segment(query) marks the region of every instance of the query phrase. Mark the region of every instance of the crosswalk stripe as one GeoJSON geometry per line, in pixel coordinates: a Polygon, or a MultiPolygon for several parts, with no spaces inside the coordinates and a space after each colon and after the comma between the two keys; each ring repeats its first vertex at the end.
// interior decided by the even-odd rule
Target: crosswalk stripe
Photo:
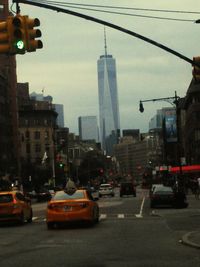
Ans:
{"type": "MultiPolygon", "coordinates": [[[[122,219],[129,218],[142,218],[144,217],[139,214],[100,214],[99,219],[99,220],[103,220],[111,218],[111,219],[114,218],[122,219]]],[[[32,220],[36,222],[46,222],[46,218],[42,217],[33,217],[32,220]]]]}

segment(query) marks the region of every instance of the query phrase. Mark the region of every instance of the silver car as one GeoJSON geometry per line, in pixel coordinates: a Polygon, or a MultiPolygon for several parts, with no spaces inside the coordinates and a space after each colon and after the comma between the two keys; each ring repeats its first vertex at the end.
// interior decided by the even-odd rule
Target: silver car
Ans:
{"type": "Polygon", "coordinates": [[[112,186],[109,184],[101,184],[99,190],[99,195],[100,197],[104,196],[109,195],[113,197],[115,194],[114,195],[114,190],[112,186]]]}

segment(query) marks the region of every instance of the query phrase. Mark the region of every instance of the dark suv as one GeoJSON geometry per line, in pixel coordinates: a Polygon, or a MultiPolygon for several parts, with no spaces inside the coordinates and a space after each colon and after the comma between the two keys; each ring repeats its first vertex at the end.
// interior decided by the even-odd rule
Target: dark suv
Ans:
{"type": "Polygon", "coordinates": [[[134,195],[132,196],[136,197],[136,189],[133,183],[131,182],[122,182],[120,185],[120,197],[123,197],[125,195],[134,195]]]}

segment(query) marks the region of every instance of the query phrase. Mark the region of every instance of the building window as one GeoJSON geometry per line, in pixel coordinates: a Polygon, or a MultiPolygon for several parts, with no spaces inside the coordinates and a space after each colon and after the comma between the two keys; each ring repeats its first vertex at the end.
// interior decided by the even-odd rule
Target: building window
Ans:
{"type": "Polygon", "coordinates": [[[35,126],[39,125],[39,120],[37,119],[34,120],[34,125],[37,125],[35,126]]]}
{"type": "Polygon", "coordinates": [[[45,144],[45,151],[47,151],[47,153],[50,149],[50,145],[49,144],[45,144]]]}
{"type": "Polygon", "coordinates": [[[47,131],[45,131],[45,139],[48,140],[49,138],[49,132],[47,131]]]}
{"type": "Polygon", "coordinates": [[[35,159],[35,163],[37,164],[41,164],[41,160],[42,162],[41,158],[37,157],[35,159]]]}
{"type": "Polygon", "coordinates": [[[196,129],[195,132],[195,141],[196,141],[200,140],[200,129],[196,129]]]}
{"type": "Polygon", "coordinates": [[[21,137],[21,141],[24,142],[24,134],[22,132],[21,137]]]}
{"type": "Polygon", "coordinates": [[[40,139],[40,132],[39,131],[35,131],[34,135],[36,140],[40,139]]]}
{"type": "Polygon", "coordinates": [[[30,137],[30,132],[27,130],[25,133],[26,140],[27,139],[31,138],[30,137]]]}
{"type": "Polygon", "coordinates": [[[75,158],[78,158],[80,155],[80,150],[79,149],[75,149],[75,158]]]}
{"type": "Polygon", "coordinates": [[[30,147],[30,144],[26,144],[26,153],[29,154],[30,154],[30,149],[31,151],[30,147]]]}
{"type": "Polygon", "coordinates": [[[69,158],[71,158],[71,160],[74,156],[73,149],[69,149],[68,154],[69,152],[69,158]]]}
{"type": "Polygon", "coordinates": [[[36,153],[40,153],[41,151],[41,145],[40,144],[36,144],[35,147],[35,151],[36,153]]]}

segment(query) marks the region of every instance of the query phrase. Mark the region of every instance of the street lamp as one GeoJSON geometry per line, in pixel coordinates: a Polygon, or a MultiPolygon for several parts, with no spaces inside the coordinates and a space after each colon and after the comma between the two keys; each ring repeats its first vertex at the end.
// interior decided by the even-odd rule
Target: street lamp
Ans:
{"type": "Polygon", "coordinates": [[[166,101],[170,103],[171,105],[175,106],[176,110],[176,118],[177,140],[177,156],[179,168],[180,173],[179,182],[179,187],[182,183],[183,188],[185,186],[182,177],[182,172],[181,155],[181,149],[180,134],[179,121],[178,110],[178,106],[180,98],[175,91],[175,96],[171,97],[162,98],[150,99],[144,100],[140,100],[139,107],[140,112],[144,112],[144,110],[143,103],[146,102],[164,101],[166,101]]]}

